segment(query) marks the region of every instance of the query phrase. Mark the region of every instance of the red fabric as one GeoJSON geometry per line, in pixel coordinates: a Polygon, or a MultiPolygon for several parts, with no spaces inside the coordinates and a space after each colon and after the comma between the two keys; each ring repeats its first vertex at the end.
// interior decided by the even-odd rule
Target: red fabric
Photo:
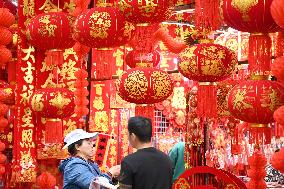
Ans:
{"type": "Polygon", "coordinates": [[[272,16],[274,20],[280,27],[284,28],[284,0],[273,0],[270,7],[270,11],[272,16]]]}
{"type": "Polygon", "coordinates": [[[271,54],[271,40],[268,34],[255,35],[251,34],[249,37],[249,49],[248,58],[249,66],[248,68],[251,74],[262,75],[268,75],[270,74],[271,54]]]}
{"type": "Polygon", "coordinates": [[[242,7],[244,4],[241,4],[237,2],[239,1],[229,0],[224,0],[223,3],[223,12],[224,20],[227,24],[229,26],[237,30],[245,32],[256,33],[271,33],[276,31],[280,28],[279,27],[274,21],[271,15],[270,10],[270,6],[273,0],[266,0],[250,1],[245,4],[246,6],[242,7]]]}
{"type": "Polygon", "coordinates": [[[56,179],[53,175],[48,172],[43,172],[39,177],[38,175],[36,182],[40,189],[53,189],[55,187],[56,183],[56,179]]]}
{"type": "Polygon", "coordinates": [[[64,137],[63,136],[63,129],[62,120],[60,119],[46,119],[45,130],[45,143],[50,144],[60,143],[62,142],[64,137]]]}

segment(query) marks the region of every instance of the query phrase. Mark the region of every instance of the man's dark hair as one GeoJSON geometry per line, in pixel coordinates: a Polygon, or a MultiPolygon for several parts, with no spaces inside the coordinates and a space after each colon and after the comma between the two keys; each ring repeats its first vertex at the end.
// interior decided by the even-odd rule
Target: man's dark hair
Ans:
{"type": "Polygon", "coordinates": [[[75,156],[77,154],[77,150],[75,146],[77,143],[80,147],[81,146],[84,139],[82,139],[78,141],[73,143],[72,144],[68,146],[68,151],[70,155],[75,156]]]}
{"type": "Polygon", "coordinates": [[[128,122],[128,128],[129,134],[133,133],[137,136],[141,143],[142,142],[144,143],[152,141],[151,140],[152,134],[152,124],[151,119],[140,116],[134,116],[136,117],[131,117],[128,122]]]}

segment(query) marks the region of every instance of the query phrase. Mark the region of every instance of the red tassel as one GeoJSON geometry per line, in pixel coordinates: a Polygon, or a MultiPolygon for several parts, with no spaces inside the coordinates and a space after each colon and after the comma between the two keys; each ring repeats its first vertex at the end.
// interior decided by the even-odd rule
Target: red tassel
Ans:
{"type": "Polygon", "coordinates": [[[61,143],[63,140],[63,131],[62,120],[58,119],[46,119],[45,137],[45,143],[61,143]]]}
{"type": "Polygon", "coordinates": [[[135,115],[137,116],[141,116],[151,119],[152,123],[152,133],[154,134],[155,129],[153,123],[154,123],[154,119],[155,109],[154,105],[152,104],[143,105],[137,104],[135,108],[135,115]]]}
{"type": "Polygon", "coordinates": [[[249,130],[250,135],[249,138],[249,143],[252,144],[270,144],[271,142],[272,135],[272,131],[270,127],[267,126],[269,125],[263,124],[251,124],[249,130]]]}
{"type": "Polygon", "coordinates": [[[271,63],[271,39],[267,34],[263,34],[257,35],[251,34],[249,38],[249,51],[248,55],[249,69],[250,73],[256,75],[269,75],[271,63]]]}
{"type": "Polygon", "coordinates": [[[111,54],[112,54],[112,49],[108,48],[104,49],[98,49],[96,54],[94,56],[94,61],[96,69],[95,75],[96,79],[111,79],[112,77],[112,58],[113,58],[111,54]]]}
{"type": "Polygon", "coordinates": [[[197,108],[197,115],[200,117],[216,117],[217,115],[217,88],[215,85],[206,83],[202,83],[200,82],[198,87],[197,98],[197,103],[198,101],[197,108]]]}
{"type": "Polygon", "coordinates": [[[46,55],[47,55],[45,59],[45,62],[47,66],[56,65],[62,65],[64,61],[63,56],[63,51],[61,50],[57,50],[57,49],[55,50],[51,50],[47,51],[46,55]]]}

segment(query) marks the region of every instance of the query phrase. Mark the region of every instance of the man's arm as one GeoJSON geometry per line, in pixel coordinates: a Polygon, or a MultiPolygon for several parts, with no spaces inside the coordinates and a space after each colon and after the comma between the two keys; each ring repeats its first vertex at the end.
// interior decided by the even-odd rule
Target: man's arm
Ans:
{"type": "Polygon", "coordinates": [[[121,169],[119,179],[119,188],[117,189],[132,189],[133,181],[134,180],[133,175],[133,171],[130,165],[124,161],[122,161],[121,165],[121,169]]]}

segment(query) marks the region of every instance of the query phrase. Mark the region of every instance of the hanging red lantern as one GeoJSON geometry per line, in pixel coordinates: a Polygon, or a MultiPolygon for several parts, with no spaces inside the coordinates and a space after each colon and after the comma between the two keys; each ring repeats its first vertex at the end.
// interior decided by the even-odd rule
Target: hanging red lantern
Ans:
{"type": "Polygon", "coordinates": [[[0,164],[4,164],[6,162],[7,158],[4,154],[0,154],[0,164]]]}
{"type": "Polygon", "coordinates": [[[13,35],[8,29],[4,27],[0,27],[0,44],[3,45],[7,45],[12,42],[12,39],[13,35]]]}
{"type": "Polygon", "coordinates": [[[236,118],[249,123],[267,124],[274,121],[273,116],[273,112],[282,105],[284,104],[284,87],[277,82],[270,81],[266,80],[249,80],[241,83],[237,85],[232,89],[228,95],[228,106],[231,113],[236,118]]]}
{"type": "Polygon", "coordinates": [[[0,120],[0,132],[3,132],[4,130],[8,125],[9,124],[7,119],[3,117],[1,117],[0,120]]]}
{"type": "Polygon", "coordinates": [[[282,106],[276,110],[273,115],[275,121],[279,124],[284,125],[284,106],[282,106]]]}
{"type": "Polygon", "coordinates": [[[0,116],[2,116],[6,114],[7,114],[7,113],[9,109],[9,107],[5,104],[0,103],[0,116]]]}
{"type": "Polygon", "coordinates": [[[36,112],[43,117],[48,118],[57,118],[61,119],[66,117],[70,117],[73,114],[75,105],[74,102],[74,96],[73,92],[67,89],[63,88],[44,88],[42,89],[37,89],[31,97],[30,103],[32,110],[36,112]]]}
{"type": "Polygon", "coordinates": [[[30,22],[27,27],[27,37],[30,41],[31,44],[43,50],[58,49],[62,49],[71,48],[75,43],[72,37],[72,26],[74,18],[66,13],[60,12],[50,12],[46,13],[40,14],[33,18],[30,22]]]}
{"type": "Polygon", "coordinates": [[[272,66],[271,64],[271,69],[272,73],[277,79],[277,81],[284,83],[284,56],[280,56],[282,57],[279,57],[274,60],[272,66]]]}
{"type": "Polygon", "coordinates": [[[281,172],[282,173],[284,173],[284,148],[281,149],[277,152],[273,154],[270,161],[272,166],[273,166],[273,168],[281,172]]]}
{"type": "Polygon", "coordinates": [[[0,143],[0,152],[4,151],[6,147],[5,148],[5,143],[1,142],[0,143]]]}
{"type": "Polygon", "coordinates": [[[78,16],[74,24],[74,32],[73,36],[75,40],[87,46],[95,48],[100,48],[113,47],[122,45],[128,41],[122,40],[131,35],[131,31],[128,32],[129,28],[125,29],[126,23],[123,17],[120,13],[118,9],[114,7],[97,7],[83,11],[83,13],[78,16]]]}
{"type": "Polygon", "coordinates": [[[53,189],[55,187],[56,183],[56,179],[53,175],[48,172],[43,172],[39,177],[38,175],[36,182],[40,189],[53,189]]]}
{"type": "Polygon", "coordinates": [[[15,16],[8,10],[10,9],[4,8],[0,8],[0,26],[9,27],[15,23],[15,16]]]}
{"type": "Polygon", "coordinates": [[[161,22],[167,18],[168,11],[170,7],[171,4],[169,0],[150,0],[152,1],[146,0],[135,0],[129,1],[121,0],[117,0],[116,4],[117,3],[120,10],[124,15],[125,19],[130,22],[137,24],[138,23],[157,23],[161,22]]]}
{"type": "Polygon", "coordinates": [[[224,19],[227,25],[237,30],[246,32],[255,33],[268,33],[275,32],[279,30],[279,26],[275,23],[271,15],[270,10],[270,6],[273,0],[268,0],[248,1],[244,1],[241,3],[237,0],[223,0],[223,13],[224,19]]]}
{"type": "Polygon", "coordinates": [[[0,165],[0,176],[1,176],[5,173],[5,169],[6,170],[4,165],[0,165]]]}
{"type": "Polygon", "coordinates": [[[4,46],[2,45],[0,45],[0,65],[1,65],[5,64],[11,60],[12,56],[12,55],[11,51],[4,46]]]}
{"type": "Polygon", "coordinates": [[[184,51],[179,54],[180,60],[179,65],[178,63],[178,68],[180,72],[184,77],[201,82],[214,82],[223,80],[229,77],[235,69],[238,61],[236,55],[232,51],[225,47],[217,44],[203,43],[204,44],[199,44],[187,47],[184,51]]]}
{"type": "Polygon", "coordinates": [[[5,103],[3,104],[11,105],[15,104],[15,95],[14,91],[15,89],[15,85],[8,85],[2,88],[0,88],[0,102],[5,103]]]}
{"type": "Polygon", "coordinates": [[[137,51],[134,50],[129,52],[128,53],[125,58],[125,61],[127,65],[131,68],[140,67],[155,67],[160,63],[161,57],[160,53],[157,51],[152,52],[148,53],[144,53],[137,51]]]}
{"type": "Polygon", "coordinates": [[[118,87],[119,95],[125,100],[132,103],[141,104],[149,104],[161,102],[171,95],[173,88],[173,83],[168,73],[155,68],[135,68],[126,71],[121,77],[119,86],[118,87]]]}
{"type": "Polygon", "coordinates": [[[41,89],[37,89],[30,98],[30,105],[33,111],[42,117],[46,118],[46,126],[45,143],[61,143],[63,136],[62,126],[62,122],[60,119],[66,118],[71,116],[74,112],[75,103],[74,102],[74,96],[73,92],[67,89],[63,88],[45,88],[41,89]]]}
{"type": "Polygon", "coordinates": [[[270,11],[272,16],[274,20],[280,27],[284,28],[284,0],[273,0],[271,4],[270,11]]]}

